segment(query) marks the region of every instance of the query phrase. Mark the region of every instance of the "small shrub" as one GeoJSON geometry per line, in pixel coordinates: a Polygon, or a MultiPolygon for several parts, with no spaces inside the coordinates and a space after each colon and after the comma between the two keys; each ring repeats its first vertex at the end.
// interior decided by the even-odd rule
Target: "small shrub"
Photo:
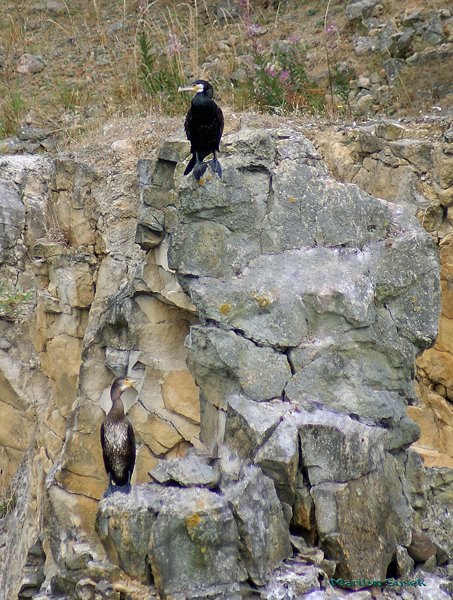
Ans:
{"type": "Polygon", "coordinates": [[[5,517],[15,509],[17,503],[17,499],[15,493],[11,493],[9,497],[2,500],[0,498],[0,519],[4,518],[5,517]]]}
{"type": "Polygon", "coordinates": [[[350,101],[348,100],[350,90],[349,77],[347,73],[340,71],[336,66],[333,76],[333,88],[336,95],[342,100],[345,105],[350,101]]]}
{"type": "Polygon", "coordinates": [[[259,107],[274,112],[284,112],[298,110],[307,110],[311,112],[321,111],[324,104],[324,91],[318,88],[314,83],[310,81],[306,71],[304,54],[297,40],[290,40],[287,44],[279,45],[270,55],[260,53],[258,48],[254,55],[255,70],[253,78],[250,83],[253,89],[253,94],[259,107]]]}
{"type": "Polygon", "coordinates": [[[32,295],[32,291],[25,291],[15,288],[11,285],[7,285],[3,283],[0,283],[0,318],[10,321],[14,321],[22,315],[24,304],[30,301],[32,295]]]}

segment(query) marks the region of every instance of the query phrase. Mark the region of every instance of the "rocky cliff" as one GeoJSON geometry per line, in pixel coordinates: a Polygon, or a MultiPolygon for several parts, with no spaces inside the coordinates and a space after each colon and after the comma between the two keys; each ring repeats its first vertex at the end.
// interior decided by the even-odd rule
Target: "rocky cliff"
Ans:
{"type": "Polygon", "coordinates": [[[222,181],[209,174],[200,184],[181,175],[188,144],[174,138],[162,144],[156,157],[138,162],[138,176],[115,161],[101,169],[70,158],[5,157],[1,159],[2,275],[10,284],[2,327],[1,367],[3,424],[1,428],[2,560],[15,560],[16,570],[3,569],[0,588],[6,597],[149,598],[148,585],[163,597],[276,598],[286,584],[297,594],[329,588],[328,577],[384,579],[389,574],[408,576],[415,561],[444,564],[449,542],[442,522],[432,540],[426,539],[427,491],[420,459],[407,447],[419,437],[418,428],[406,414],[418,403],[412,384],[414,357],[435,340],[439,308],[439,265],[436,245],[407,208],[373,197],[355,185],[337,183],[328,173],[312,143],[294,129],[243,129],[224,138],[222,181]],[[140,390],[127,398],[128,413],[138,438],[138,457],[131,496],[115,495],[99,503],[106,485],[98,437],[112,378],[128,371],[141,379],[140,390]],[[299,578],[291,570],[268,582],[275,568],[292,554],[291,542],[298,550],[299,578]],[[30,293],[13,301],[19,287],[30,293]],[[418,540],[426,554],[413,550],[418,540]]]}
{"type": "Polygon", "coordinates": [[[442,305],[439,320],[439,331],[435,344],[417,357],[417,386],[419,401],[408,409],[408,415],[420,426],[421,432],[416,447],[428,466],[453,467],[453,422],[452,395],[453,383],[451,366],[453,357],[450,334],[452,314],[451,286],[452,236],[451,205],[453,201],[453,132],[450,122],[426,118],[414,123],[386,122],[371,123],[366,126],[339,128],[335,131],[330,131],[328,137],[320,133],[315,134],[319,151],[323,154],[330,169],[341,181],[354,182],[369,193],[388,200],[393,200],[414,214],[438,246],[441,270],[442,305]]]}

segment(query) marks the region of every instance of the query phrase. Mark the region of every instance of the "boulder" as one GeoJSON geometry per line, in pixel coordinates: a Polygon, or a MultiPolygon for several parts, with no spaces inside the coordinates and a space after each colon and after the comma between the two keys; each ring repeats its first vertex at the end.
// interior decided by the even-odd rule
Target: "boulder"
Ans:
{"type": "Polygon", "coordinates": [[[348,4],[345,11],[345,15],[348,20],[352,21],[362,19],[369,16],[372,12],[374,8],[379,2],[379,0],[354,0],[348,4]]]}
{"type": "MultiPolygon", "coordinates": [[[[225,408],[224,398],[233,393],[241,393],[247,395],[251,399],[259,402],[281,397],[285,386],[291,376],[290,366],[285,355],[268,347],[262,347],[231,331],[224,331],[211,327],[193,326],[190,332],[190,336],[186,344],[188,348],[188,364],[199,386],[210,389],[209,401],[217,406],[225,408]]],[[[229,312],[228,304],[219,309],[224,312],[229,312]]]]}
{"type": "Polygon", "coordinates": [[[158,590],[162,595],[179,594],[186,596],[201,594],[213,587],[224,588],[224,592],[237,581],[238,561],[238,529],[226,499],[206,489],[193,488],[175,490],[170,502],[165,503],[152,527],[150,548],[148,554],[154,581],[158,590]]]}
{"type": "Polygon", "coordinates": [[[301,465],[306,470],[310,485],[314,486],[326,482],[344,482],[357,479],[382,468],[385,458],[383,445],[384,431],[378,428],[366,426],[346,416],[318,410],[312,413],[302,412],[296,415],[295,422],[299,431],[301,459],[301,465]]]}
{"type": "Polygon", "coordinates": [[[409,555],[415,563],[423,563],[436,554],[436,546],[425,532],[413,529],[412,532],[412,537],[411,542],[407,549],[409,555]]]}
{"type": "Polygon", "coordinates": [[[343,483],[327,482],[312,487],[311,492],[315,505],[316,522],[322,548],[327,556],[338,561],[335,576],[353,580],[356,573],[360,572],[361,577],[379,580],[385,579],[388,567],[399,545],[405,546],[409,543],[412,519],[412,511],[404,494],[396,460],[387,453],[381,468],[355,479],[343,483]]]}
{"type": "Polygon", "coordinates": [[[265,403],[255,402],[242,395],[236,395],[229,398],[226,418],[224,444],[243,458],[251,458],[255,453],[269,438],[276,429],[285,413],[290,409],[289,405],[281,402],[265,403]]]}
{"type": "Polygon", "coordinates": [[[244,469],[242,477],[238,482],[227,485],[223,491],[236,520],[240,539],[239,555],[245,566],[248,575],[256,585],[261,585],[265,584],[270,574],[283,560],[291,555],[291,547],[288,528],[283,512],[272,481],[263,475],[260,469],[251,466],[244,469]]]}
{"type": "Polygon", "coordinates": [[[149,584],[152,578],[147,558],[151,545],[151,531],[160,510],[172,500],[175,490],[149,485],[133,486],[130,494],[115,493],[100,502],[96,520],[96,530],[110,560],[120,566],[123,571],[132,577],[149,584]]]}
{"type": "Polygon", "coordinates": [[[171,460],[160,460],[158,465],[150,472],[151,478],[160,483],[175,482],[185,487],[192,487],[196,486],[212,488],[216,487],[219,481],[219,472],[215,465],[209,464],[212,460],[194,454],[190,454],[183,458],[171,460]]]}

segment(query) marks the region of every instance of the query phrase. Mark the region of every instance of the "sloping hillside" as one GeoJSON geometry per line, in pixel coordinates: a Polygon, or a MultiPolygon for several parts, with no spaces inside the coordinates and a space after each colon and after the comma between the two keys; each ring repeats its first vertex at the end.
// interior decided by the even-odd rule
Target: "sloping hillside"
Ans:
{"type": "Polygon", "coordinates": [[[20,1],[4,0],[0,6],[0,138],[14,138],[19,132],[19,141],[2,147],[4,151],[21,150],[21,141],[44,139],[50,130],[61,141],[71,140],[92,125],[113,115],[136,115],[158,110],[165,114],[181,114],[188,99],[175,93],[180,82],[203,76],[213,81],[223,105],[235,111],[251,108],[278,113],[292,113],[350,120],[377,113],[385,115],[416,115],[427,112],[445,113],[451,103],[452,17],[446,0],[417,1],[363,0],[350,4],[340,1],[289,0],[278,2],[259,0],[192,0],[186,3],[176,3],[169,0],[127,0],[112,2],[105,0],[81,0],[76,3],[53,0],[20,1]]]}

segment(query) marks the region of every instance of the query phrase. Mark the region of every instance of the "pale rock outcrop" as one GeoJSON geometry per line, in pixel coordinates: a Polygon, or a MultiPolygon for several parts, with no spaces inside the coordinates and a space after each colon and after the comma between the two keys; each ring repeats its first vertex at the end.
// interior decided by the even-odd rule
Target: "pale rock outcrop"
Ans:
{"type": "MultiPolygon", "coordinates": [[[[27,446],[31,463],[23,462],[20,473],[30,490],[5,519],[22,521],[19,531],[6,530],[6,547],[17,560],[17,573],[4,574],[3,589],[16,592],[30,580],[24,567],[39,536],[45,556],[45,587],[67,597],[114,597],[126,592],[135,600],[157,591],[162,597],[239,598],[250,591],[249,582],[272,598],[272,571],[292,553],[291,543],[315,563],[298,571],[299,588],[289,573],[283,583],[300,592],[325,595],[326,576],[354,576],[359,568],[366,577],[384,579],[393,560],[403,566],[412,531],[424,525],[411,506],[426,507],[427,496],[420,468],[405,448],[418,437],[418,429],[406,416],[407,406],[416,404],[411,372],[415,355],[431,344],[436,334],[439,303],[438,259],[435,245],[413,216],[395,205],[373,197],[352,185],[342,185],[330,178],[316,150],[304,136],[289,129],[245,129],[225,137],[222,181],[208,169],[201,183],[181,176],[188,143],[175,139],[163,143],[156,159],[142,159],[138,166],[138,188],[130,176],[99,172],[68,159],[51,164],[41,200],[54,220],[34,242],[33,266],[36,275],[37,307],[29,326],[35,348],[22,348],[36,358],[41,386],[31,433],[39,451],[27,446]],[[106,485],[98,437],[113,376],[127,372],[142,380],[137,390],[125,395],[125,405],[137,435],[137,463],[130,495],[115,494],[99,502],[106,485]],[[290,529],[320,548],[306,548],[290,529]],[[30,463],[40,476],[31,480],[30,463]],[[26,510],[35,496],[35,513],[26,510]]],[[[440,533],[446,528],[436,512],[440,533]]]]}
{"type": "MultiPolygon", "coordinates": [[[[199,439],[199,393],[185,365],[184,339],[195,312],[163,260],[152,252],[147,256],[135,243],[137,197],[135,182],[125,175],[111,177],[106,187],[105,176],[87,165],[71,159],[54,160],[29,156],[2,157],[0,167],[1,274],[10,298],[19,289],[28,294],[1,324],[0,370],[2,418],[0,430],[0,491],[9,520],[22,519],[20,543],[0,545],[0,553],[6,552],[18,568],[2,574],[1,590],[8,597],[22,589],[32,589],[32,581],[21,581],[22,568],[27,562],[27,551],[41,535],[43,519],[50,524],[42,548],[50,565],[52,556],[63,565],[79,535],[103,552],[94,530],[97,503],[106,486],[99,439],[99,427],[110,404],[107,390],[114,376],[132,370],[144,380],[143,406],[135,396],[127,398],[139,441],[134,481],[147,481],[149,470],[157,464],[158,456],[183,452],[186,444],[199,439]],[[28,503],[34,496],[33,510],[18,515],[17,495],[18,472],[29,481],[28,503]],[[17,470],[29,454],[33,468],[25,471],[17,470]],[[183,407],[176,402],[182,388],[184,392],[183,407]],[[104,389],[108,399],[102,400],[104,389]]],[[[77,581],[62,575],[58,584],[72,593],[77,581]]]]}
{"type": "Polygon", "coordinates": [[[281,533],[275,532],[273,540],[277,557],[269,561],[247,523],[265,495],[259,481],[272,482],[278,494],[278,527],[283,532],[290,522],[299,526],[313,542],[317,535],[326,554],[335,561],[337,574],[352,577],[359,567],[371,578],[384,578],[397,549],[409,546],[413,512],[405,493],[404,472],[389,450],[404,458],[404,448],[417,438],[418,430],[406,417],[406,406],[415,402],[410,375],[415,353],[429,345],[436,334],[439,302],[438,260],[433,242],[412,216],[397,207],[372,197],[353,186],[343,186],[330,179],[311,145],[302,136],[288,131],[242,131],[225,138],[224,177],[222,181],[208,171],[200,185],[191,178],[180,180],[179,142],[165,144],[154,166],[139,165],[147,218],[138,225],[146,246],[154,234],[169,236],[168,261],[199,314],[203,324],[192,328],[187,341],[190,368],[201,391],[201,437],[212,451],[225,447],[220,456],[221,491],[232,506],[240,541],[240,572],[245,569],[256,584],[264,585],[271,569],[289,552],[281,533]],[[367,536],[353,527],[350,516],[366,525],[367,536]]]}
{"type": "MultiPolygon", "coordinates": [[[[453,467],[453,461],[451,432],[453,428],[453,413],[451,403],[453,396],[453,363],[450,331],[453,314],[451,307],[452,255],[451,205],[453,201],[452,168],[452,143],[447,131],[448,124],[440,120],[432,119],[408,126],[395,120],[329,133],[328,139],[323,139],[323,134],[316,135],[316,144],[332,173],[342,181],[355,183],[371,194],[393,201],[415,214],[422,225],[431,235],[439,247],[442,293],[438,335],[434,345],[417,356],[418,380],[419,384],[418,399],[408,410],[408,414],[420,427],[421,435],[414,448],[423,455],[426,466],[453,467]]],[[[429,294],[425,302],[432,303],[429,294]]]]}
{"type": "Polygon", "coordinates": [[[163,594],[179,594],[200,593],[214,585],[227,589],[236,582],[238,566],[238,539],[236,523],[225,499],[206,489],[182,489],[154,486],[136,486],[130,495],[103,500],[99,509],[96,527],[110,557],[116,558],[120,566],[127,574],[147,582],[153,578],[159,591],[163,594]],[[129,543],[124,543],[126,534],[129,543]],[[170,545],[173,552],[167,552],[170,545]]]}

